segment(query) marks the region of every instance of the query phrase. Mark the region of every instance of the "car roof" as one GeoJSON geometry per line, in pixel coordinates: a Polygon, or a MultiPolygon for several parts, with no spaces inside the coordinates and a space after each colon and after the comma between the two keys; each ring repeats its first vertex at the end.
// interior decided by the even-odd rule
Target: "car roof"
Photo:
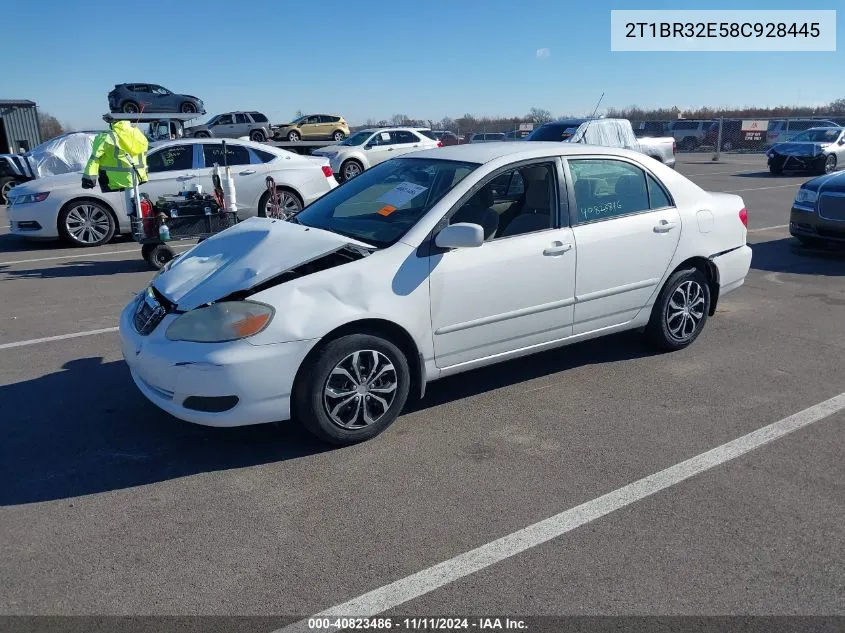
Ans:
{"type": "Polygon", "coordinates": [[[509,156],[516,160],[562,155],[603,154],[618,156],[643,156],[638,152],[616,148],[612,148],[575,143],[569,143],[554,141],[528,141],[520,143],[498,142],[479,144],[454,145],[435,149],[418,151],[398,157],[398,159],[411,158],[429,158],[476,163],[486,163],[505,156],[509,156]]]}
{"type": "Polygon", "coordinates": [[[352,133],[355,134],[361,132],[373,133],[377,132],[394,131],[416,131],[429,130],[429,128],[425,128],[402,126],[387,126],[383,127],[377,127],[362,129],[352,133]]]}
{"type": "MultiPolygon", "coordinates": [[[[253,141],[237,139],[213,138],[194,138],[189,137],[181,139],[167,140],[155,143],[156,148],[190,144],[206,144],[219,143],[226,141],[227,145],[240,145],[281,155],[285,155],[293,153],[277,147],[253,141]]],[[[154,146],[151,142],[150,147],[154,146]]]]}

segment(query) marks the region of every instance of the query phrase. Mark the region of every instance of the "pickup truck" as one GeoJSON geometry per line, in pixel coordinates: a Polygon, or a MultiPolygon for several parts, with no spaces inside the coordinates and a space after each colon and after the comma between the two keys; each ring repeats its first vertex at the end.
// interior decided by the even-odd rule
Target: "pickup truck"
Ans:
{"type": "Polygon", "coordinates": [[[670,167],[675,168],[676,143],[674,137],[636,137],[629,120],[623,119],[608,119],[604,118],[586,121],[580,125],[566,142],[623,148],[638,151],[670,167]]]}

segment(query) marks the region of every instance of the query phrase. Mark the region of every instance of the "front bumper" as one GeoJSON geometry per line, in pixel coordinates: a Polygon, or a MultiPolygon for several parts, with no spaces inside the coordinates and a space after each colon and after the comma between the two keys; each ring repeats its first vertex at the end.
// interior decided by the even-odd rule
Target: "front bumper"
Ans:
{"type": "Polygon", "coordinates": [[[207,426],[228,427],[265,423],[289,419],[291,411],[290,399],[295,376],[301,364],[318,339],[266,345],[254,345],[244,340],[224,343],[195,343],[170,341],[165,335],[167,327],[176,317],[169,314],[148,336],[141,336],[135,329],[133,322],[136,299],[123,310],[120,321],[121,349],[135,384],[145,397],[161,409],[182,420],[207,426]],[[228,409],[220,411],[196,410],[195,402],[220,402],[228,409]]]}
{"type": "Polygon", "coordinates": [[[822,154],[811,156],[785,156],[780,154],[776,154],[768,159],[768,166],[783,170],[810,171],[818,171],[823,169],[827,155],[822,154]]]}
{"type": "Polygon", "coordinates": [[[57,239],[59,235],[57,222],[60,205],[49,197],[41,202],[22,204],[13,204],[7,207],[7,213],[10,223],[10,233],[22,237],[44,239],[57,239]]]}
{"type": "Polygon", "coordinates": [[[797,206],[793,206],[790,215],[789,232],[795,237],[805,237],[832,242],[845,243],[845,221],[830,220],[822,219],[815,210],[811,210],[797,206]]]}

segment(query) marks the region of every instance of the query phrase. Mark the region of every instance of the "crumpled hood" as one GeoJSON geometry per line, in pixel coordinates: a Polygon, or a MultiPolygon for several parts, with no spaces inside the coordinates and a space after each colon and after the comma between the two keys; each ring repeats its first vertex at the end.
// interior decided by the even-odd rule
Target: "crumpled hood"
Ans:
{"type": "Polygon", "coordinates": [[[811,142],[788,142],[784,143],[776,144],[770,150],[784,156],[814,156],[823,152],[827,144],[823,144],[811,142]]]}
{"type": "Polygon", "coordinates": [[[181,310],[187,311],[220,299],[234,292],[250,289],[286,271],[350,245],[373,249],[371,245],[334,233],[289,222],[264,218],[250,218],[202,242],[174,261],[172,265],[153,280],[154,287],[181,310]]]}
{"type": "Polygon", "coordinates": [[[130,122],[121,120],[112,124],[111,128],[118,140],[119,147],[128,153],[133,156],[147,152],[149,141],[140,129],[132,126],[130,122]]]}

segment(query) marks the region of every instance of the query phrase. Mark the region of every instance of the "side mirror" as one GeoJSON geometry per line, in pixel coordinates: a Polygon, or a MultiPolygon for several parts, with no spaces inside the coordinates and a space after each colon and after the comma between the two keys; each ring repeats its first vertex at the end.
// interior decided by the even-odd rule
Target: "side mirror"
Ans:
{"type": "Polygon", "coordinates": [[[840,145],[845,145],[845,136],[838,141],[839,146],[840,145]]]}
{"type": "Polygon", "coordinates": [[[484,230],[480,225],[471,223],[456,223],[445,228],[438,233],[435,239],[435,244],[441,248],[455,248],[478,247],[484,243],[484,230]]]}

